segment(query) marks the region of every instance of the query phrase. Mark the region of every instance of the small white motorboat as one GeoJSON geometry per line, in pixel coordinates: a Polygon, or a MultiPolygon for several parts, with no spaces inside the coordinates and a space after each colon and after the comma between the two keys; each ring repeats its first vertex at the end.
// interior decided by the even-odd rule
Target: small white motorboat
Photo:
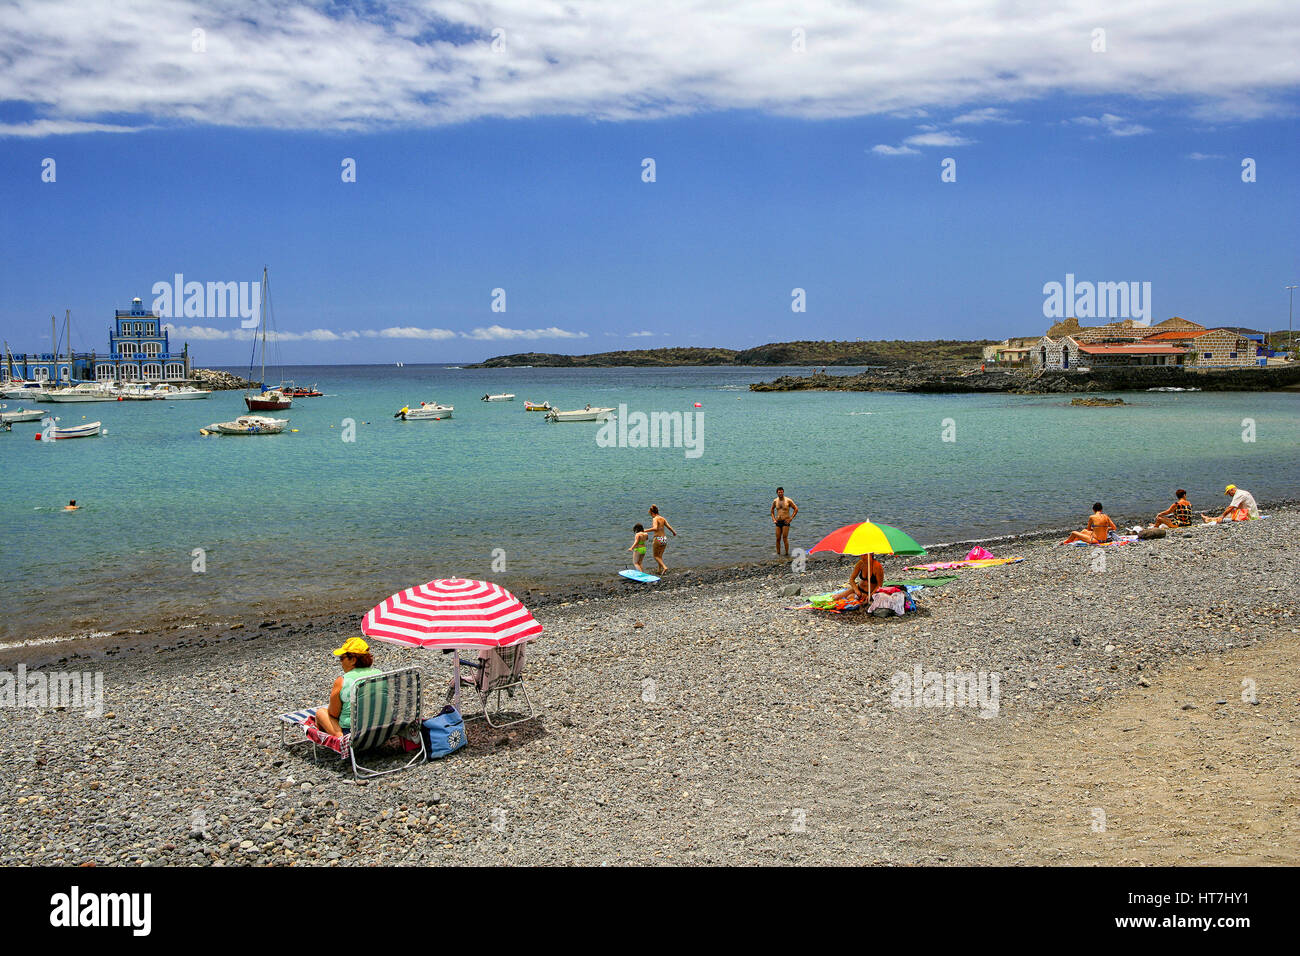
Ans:
{"type": "Polygon", "coordinates": [[[0,393],[0,397],[11,399],[22,399],[36,401],[43,400],[46,390],[46,383],[37,381],[15,379],[9,381],[0,393]]]}
{"type": "Polygon", "coordinates": [[[452,418],[455,406],[421,402],[418,407],[403,406],[393,417],[404,421],[419,420],[442,420],[452,418]]]}
{"type": "Polygon", "coordinates": [[[8,406],[0,405],[0,422],[7,423],[38,421],[48,414],[44,409],[24,409],[20,408],[7,411],[2,410],[8,406]]]}
{"type": "Polygon", "coordinates": [[[116,401],[118,397],[117,391],[111,386],[106,384],[85,382],[74,386],[55,389],[47,391],[44,400],[55,403],[75,403],[116,401]]]}
{"type": "Polygon", "coordinates": [[[153,383],[141,382],[123,382],[118,389],[118,395],[121,400],[128,401],[144,401],[153,400],[156,396],[156,387],[153,383]]]}
{"type": "Polygon", "coordinates": [[[548,422],[603,422],[609,420],[615,409],[611,407],[594,407],[587,405],[584,409],[567,411],[551,410],[545,417],[548,422]]]}
{"type": "Polygon", "coordinates": [[[482,401],[489,402],[495,402],[514,401],[516,396],[512,393],[501,393],[499,394],[488,394],[482,397],[482,401]]]}
{"type": "Polygon", "coordinates": [[[285,427],[288,423],[288,419],[279,419],[254,415],[245,415],[237,417],[234,421],[214,423],[200,430],[200,435],[243,435],[278,434],[284,431],[285,427]]]}
{"type": "Polygon", "coordinates": [[[537,403],[525,400],[524,405],[525,412],[535,412],[539,411],[543,412],[550,411],[554,408],[549,402],[537,403]]]}
{"type": "Polygon", "coordinates": [[[206,399],[212,394],[211,390],[200,389],[189,385],[179,385],[164,383],[154,387],[150,397],[156,400],[174,401],[179,400],[191,400],[206,399]]]}
{"type": "MultiPolygon", "coordinates": [[[[62,428],[55,426],[48,433],[53,439],[58,440],[78,438],[95,437],[101,434],[101,422],[97,421],[77,426],[62,428]]],[[[43,436],[43,432],[38,432],[36,437],[39,441],[43,436]]]]}

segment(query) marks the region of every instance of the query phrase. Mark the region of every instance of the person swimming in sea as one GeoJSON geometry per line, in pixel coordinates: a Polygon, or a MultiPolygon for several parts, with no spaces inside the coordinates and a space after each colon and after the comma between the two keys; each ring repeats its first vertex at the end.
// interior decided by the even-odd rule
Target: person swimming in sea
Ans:
{"type": "Polygon", "coordinates": [[[634,566],[636,570],[645,573],[642,564],[646,551],[646,544],[649,538],[649,534],[645,530],[642,524],[636,523],[633,528],[635,535],[632,546],[627,549],[630,552],[634,553],[634,566]]]}

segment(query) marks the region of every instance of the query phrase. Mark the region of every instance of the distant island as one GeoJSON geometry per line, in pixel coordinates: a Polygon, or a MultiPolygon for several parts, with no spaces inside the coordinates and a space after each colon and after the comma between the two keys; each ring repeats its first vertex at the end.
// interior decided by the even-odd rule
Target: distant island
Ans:
{"type": "Polygon", "coordinates": [[[959,363],[980,362],[983,348],[996,343],[991,340],[941,340],[916,341],[896,340],[857,341],[797,341],[767,344],[744,350],[679,347],[615,351],[581,355],[530,352],[492,357],[466,368],[541,367],[593,367],[744,366],[898,366],[919,363],[959,363]]]}

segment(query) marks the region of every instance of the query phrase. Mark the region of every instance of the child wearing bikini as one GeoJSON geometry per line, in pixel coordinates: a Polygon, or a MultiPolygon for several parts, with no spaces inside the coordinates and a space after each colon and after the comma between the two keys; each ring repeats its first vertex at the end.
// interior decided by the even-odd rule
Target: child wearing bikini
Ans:
{"type": "Polygon", "coordinates": [[[644,572],[642,564],[647,548],[646,542],[648,541],[649,535],[644,529],[643,524],[637,523],[633,528],[635,535],[633,543],[627,550],[634,553],[634,565],[637,571],[644,572]]]}

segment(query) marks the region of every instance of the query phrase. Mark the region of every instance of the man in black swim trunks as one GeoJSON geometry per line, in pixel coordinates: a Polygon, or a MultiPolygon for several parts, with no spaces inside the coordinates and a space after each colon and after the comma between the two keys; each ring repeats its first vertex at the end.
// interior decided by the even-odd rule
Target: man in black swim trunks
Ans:
{"type": "Polygon", "coordinates": [[[790,556],[788,537],[789,529],[792,521],[799,511],[798,507],[793,501],[785,496],[783,488],[779,487],[776,491],[777,496],[773,501],[770,513],[774,522],[776,531],[776,552],[778,556],[782,556],[782,544],[784,540],[785,549],[784,556],[790,556]]]}

